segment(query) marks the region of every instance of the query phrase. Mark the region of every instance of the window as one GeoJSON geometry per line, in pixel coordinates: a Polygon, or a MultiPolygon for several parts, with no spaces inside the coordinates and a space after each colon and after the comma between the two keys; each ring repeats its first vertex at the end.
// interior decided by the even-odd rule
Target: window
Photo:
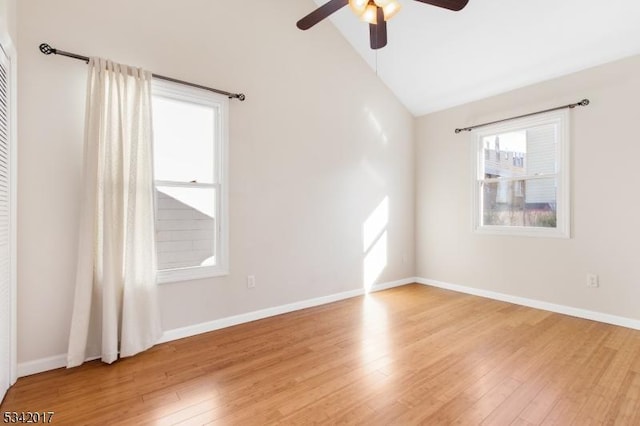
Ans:
{"type": "Polygon", "coordinates": [[[473,224],[476,231],[482,233],[569,238],[569,111],[562,110],[481,128],[473,136],[474,179],[473,184],[474,203],[473,224]],[[507,162],[489,159],[487,151],[500,151],[510,152],[516,161],[507,162]]]}
{"type": "Polygon", "coordinates": [[[159,282],[170,282],[224,275],[228,273],[227,173],[226,169],[228,114],[228,99],[215,93],[178,84],[155,80],[152,91],[155,190],[156,200],[156,233],[159,282]]]}

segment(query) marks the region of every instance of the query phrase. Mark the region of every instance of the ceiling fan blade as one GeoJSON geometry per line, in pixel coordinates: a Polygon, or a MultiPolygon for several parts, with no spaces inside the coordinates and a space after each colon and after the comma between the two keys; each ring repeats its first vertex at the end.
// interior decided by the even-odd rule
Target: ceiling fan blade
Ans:
{"type": "Polygon", "coordinates": [[[469,0],[416,0],[416,1],[447,9],[455,11],[458,11],[464,8],[467,4],[469,0]]]}
{"type": "Polygon", "coordinates": [[[384,14],[382,8],[378,7],[377,10],[377,24],[369,24],[370,30],[370,47],[375,50],[383,47],[387,45],[387,29],[386,22],[384,19],[384,14]]]}
{"type": "Polygon", "coordinates": [[[302,30],[306,30],[310,28],[335,12],[348,4],[349,0],[331,0],[315,10],[306,16],[299,20],[296,24],[298,28],[302,30]]]}

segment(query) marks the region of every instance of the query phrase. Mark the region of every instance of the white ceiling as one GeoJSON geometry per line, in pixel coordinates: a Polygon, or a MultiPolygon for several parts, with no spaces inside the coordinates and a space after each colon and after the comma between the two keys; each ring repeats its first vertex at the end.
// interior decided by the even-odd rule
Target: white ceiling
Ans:
{"type": "MultiPolygon", "coordinates": [[[[347,6],[332,16],[331,21],[410,111],[417,116],[469,102],[635,54],[640,54],[640,0],[469,0],[467,7],[458,13],[410,0],[399,0],[404,8],[388,23],[388,45],[376,52],[369,48],[369,31],[366,23],[360,22],[347,6]]],[[[327,0],[313,0],[320,6],[327,0]]],[[[330,25],[327,21],[317,25],[330,25]]]]}

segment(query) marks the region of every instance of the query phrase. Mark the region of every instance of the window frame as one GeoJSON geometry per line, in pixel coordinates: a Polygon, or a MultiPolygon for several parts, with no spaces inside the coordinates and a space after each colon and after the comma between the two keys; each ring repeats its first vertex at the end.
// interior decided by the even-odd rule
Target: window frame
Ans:
{"type": "Polygon", "coordinates": [[[513,236],[561,238],[567,239],[571,238],[570,227],[571,206],[570,199],[570,117],[569,110],[564,109],[513,120],[483,127],[473,131],[471,135],[472,185],[472,231],[477,234],[513,236]],[[482,184],[488,181],[522,181],[555,177],[557,183],[556,202],[556,228],[550,228],[527,226],[514,226],[486,225],[482,224],[483,213],[482,184]],[[484,179],[484,152],[483,137],[504,133],[524,130],[534,127],[556,124],[556,173],[542,176],[525,176],[510,178],[484,179]]]}
{"type": "MultiPolygon", "coordinates": [[[[154,196],[158,193],[155,190],[158,186],[168,186],[192,188],[212,188],[216,190],[215,222],[214,237],[216,260],[216,265],[195,266],[169,269],[156,269],[158,284],[186,281],[206,278],[224,276],[229,274],[228,178],[229,108],[229,100],[226,96],[202,89],[192,87],[177,83],[154,78],[152,82],[151,97],[163,97],[189,103],[211,107],[215,110],[216,131],[214,135],[214,160],[215,174],[213,183],[186,182],[174,181],[156,180],[154,175],[154,196]]],[[[156,230],[158,225],[158,202],[155,198],[154,205],[156,230]]]]}

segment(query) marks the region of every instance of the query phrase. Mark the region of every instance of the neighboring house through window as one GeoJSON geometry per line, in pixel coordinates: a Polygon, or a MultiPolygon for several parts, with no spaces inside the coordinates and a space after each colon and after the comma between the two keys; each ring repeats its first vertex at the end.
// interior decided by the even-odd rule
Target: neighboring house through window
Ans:
{"type": "Polygon", "coordinates": [[[474,197],[474,210],[473,214],[474,228],[477,232],[499,234],[532,236],[569,237],[569,113],[565,110],[558,111],[484,127],[474,133],[473,153],[475,168],[473,185],[474,197]],[[494,151],[497,155],[489,155],[486,151],[494,151]],[[502,157],[500,151],[506,152],[502,157]],[[509,162],[509,152],[512,158],[509,162]]]}
{"type": "Polygon", "coordinates": [[[156,233],[159,282],[170,282],[224,275],[228,273],[227,173],[228,98],[209,91],[157,80],[153,84],[153,106],[154,164],[156,203],[156,233]]]}

